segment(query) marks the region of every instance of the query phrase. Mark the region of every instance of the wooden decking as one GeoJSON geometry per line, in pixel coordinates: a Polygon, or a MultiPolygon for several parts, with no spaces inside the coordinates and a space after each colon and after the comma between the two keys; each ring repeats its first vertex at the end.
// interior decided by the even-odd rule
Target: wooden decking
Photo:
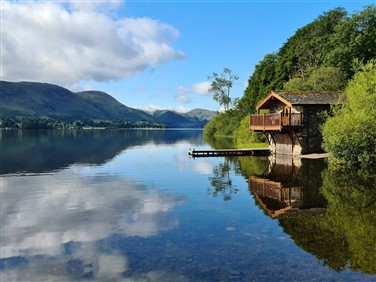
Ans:
{"type": "Polygon", "coordinates": [[[250,115],[250,130],[257,131],[280,131],[285,128],[292,127],[302,127],[302,113],[292,113],[288,114],[278,113],[273,114],[254,115],[250,115]]]}
{"type": "Polygon", "coordinates": [[[206,157],[227,156],[269,156],[271,151],[267,148],[251,148],[249,149],[232,149],[210,150],[201,150],[189,149],[188,155],[192,157],[206,157]]]}

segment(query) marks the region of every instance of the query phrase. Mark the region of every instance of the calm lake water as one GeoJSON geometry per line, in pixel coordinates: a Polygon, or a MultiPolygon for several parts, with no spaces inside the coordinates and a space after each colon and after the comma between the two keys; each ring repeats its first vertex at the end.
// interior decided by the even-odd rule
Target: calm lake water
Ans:
{"type": "Polygon", "coordinates": [[[375,172],[366,171],[331,172],[323,160],[304,160],[293,163],[290,159],[275,163],[264,157],[214,158],[188,158],[188,148],[207,149],[220,145],[205,143],[199,130],[103,130],[99,131],[1,131],[1,238],[0,281],[230,281],[376,281],[376,201],[375,172]]]}

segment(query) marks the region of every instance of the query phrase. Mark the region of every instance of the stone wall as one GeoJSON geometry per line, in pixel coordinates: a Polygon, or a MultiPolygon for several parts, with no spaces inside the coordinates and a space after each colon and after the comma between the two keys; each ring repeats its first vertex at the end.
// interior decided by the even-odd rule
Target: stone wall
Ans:
{"type": "Polygon", "coordinates": [[[277,154],[288,155],[297,156],[301,155],[302,148],[296,135],[291,132],[270,132],[269,139],[270,149],[272,153],[273,154],[277,154]]]}
{"type": "Polygon", "coordinates": [[[320,153],[324,152],[322,148],[322,136],[320,127],[325,121],[323,113],[330,110],[330,105],[312,105],[304,107],[303,120],[303,130],[299,133],[299,137],[301,141],[302,145],[302,149],[301,153],[303,154],[316,153],[320,153]]]}

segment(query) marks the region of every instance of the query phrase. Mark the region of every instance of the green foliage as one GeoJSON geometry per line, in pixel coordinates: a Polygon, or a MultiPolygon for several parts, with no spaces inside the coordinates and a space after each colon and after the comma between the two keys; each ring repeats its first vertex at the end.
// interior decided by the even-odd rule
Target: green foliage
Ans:
{"type": "Polygon", "coordinates": [[[313,71],[311,76],[309,77],[308,82],[311,88],[310,91],[319,92],[337,91],[343,89],[345,85],[346,81],[340,69],[335,67],[321,67],[314,71],[313,71]]]}
{"type": "Polygon", "coordinates": [[[223,106],[225,111],[227,111],[232,101],[230,97],[230,89],[231,89],[233,85],[233,81],[239,79],[239,77],[233,74],[231,70],[227,68],[224,68],[223,72],[220,74],[214,72],[213,75],[208,77],[208,79],[212,79],[211,86],[209,90],[209,92],[213,93],[213,99],[217,102],[222,106],[223,106]]]}
{"type": "Polygon", "coordinates": [[[374,252],[376,239],[376,185],[376,176],[374,172],[369,170],[360,170],[348,169],[344,170],[330,169],[323,173],[323,180],[322,193],[328,201],[329,208],[327,214],[324,227],[332,231],[333,236],[341,236],[343,239],[342,249],[332,255],[333,260],[342,256],[342,261],[341,268],[348,266],[354,270],[372,274],[376,274],[376,253],[374,252]]]}
{"type": "MultiPolygon", "coordinates": [[[[258,133],[250,131],[249,126],[249,116],[244,117],[237,112],[238,111],[230,110],[226,112],[218,114],[215,118],[210,121],[209,122],[204,129],[204,135],[206,139],[213,138],[213,136],[218,143],[219,138],[224,137],[231,137],[233,143],[230,147],[243,148],[263,148],[267,147],[266,138],[262,133],[258,133]]],[[[220,148],[228,148],[226,147],[217,147],[220,148]]]]}
{"type": "Polygon", "coordinates": [[[315,69],[322,65],[325,57],[329,49],[328,45],[329,40],[335,31],[336,27],[340,24],[347,13],[341,7],[322,14],[313,22],[297,30],[295,34],[287,40],[287,42],[282,46],[277,54],[278,59],[275,65],[273,82],[277,87],[273,89],[282,89],[282,85],[293,78],[298,77],[306,80],[310,70],[315,69]]]}
{"type": "Polygon", "coordinates": [[[349,80],[354,75],[355,71],[352,67],[352,63],[354,59],[367,63],[370,60],[376,57],[376,5],[370,5],[365,7],[362,11],[355,13],[349,17],[345,17],[335,29],[335,31],[329,39],[328,52],[324,59],[324,65],[339,67],[349,80]]]}
{"type": "Polygon", "coordinates": [[[282,84],[277,80],[276,75],[276,69],[279,58],[277,54],[267,54],[256,66],[254,72],[248,81],[248,85],[244,93],[242,100],[246,101],[242,103],[247,103],[249,108],[248,107],[248,112],[254,112],[257,104],[274,89],[282,88],[282,84]]]}
{"type": "MultiPolygon", "coordinates": [[[[242,144],[245,144],[250,145],[246,147],[250,147],[256,143],[264,143],[266,147],[266,143],[267,141],[265,137],[262,133],[261,133],[250,131],[249,126],[249,116],[245,117],[241,120],[240,124],[234,132],[235,140],[236,147],[238,148],[242,147],[242,144]]],[[[258,146],[260,145],[256,145],[254,146],[258,146]]]]}
{"type": "Polygon", "coordinates": [[[283,88],[287,91],[309,91],[310,87],[311,88],[307,81],[302,78],[298,77],[294,77],[284,84],[283,88]]]}
{"type": "Polygon", "coordinates": [[[343,89],[345,85],[346,81],[344,76],[339,68],[333,67],[321,67],[311,72],[307,71],[308,78],[305,79],[301,77],[295,77],[290,80],[284,84],[284,90],[291,91],[300,91],[323,92],[338,91],[343,89]]]}
{"type": "Polygon", "coordinates": [[[220,113],[214,117],[211,121],[210,120],[204,129],[204,135],[211,136],[220,137],[228,136],[226,137],[232,136],[233,138],[234,131],[238,126],[241,118],[242,118],[237,111],[231,109],[226,112],[220,113]]]}
{"type": "Polygon", "coordinates": [[[373,63],[369,63],[361,69],[347,87],[344,93],[343,101],[343,105],[334,112],[334,116],[328,119],[323,128],[323,137],[324,141],[323,145],[326,150],[331,153],[333,157],[342,163],[351,165],[372,166],[376,165],[376,71],[376,65],[373,63]]]}

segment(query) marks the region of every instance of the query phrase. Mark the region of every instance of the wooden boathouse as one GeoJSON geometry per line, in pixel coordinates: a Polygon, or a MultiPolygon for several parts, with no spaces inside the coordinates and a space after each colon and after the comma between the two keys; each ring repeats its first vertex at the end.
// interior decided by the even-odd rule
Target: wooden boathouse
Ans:
{"type": "Polygon", "coordinates": [[[339,97],[339,93],[302,93],[272,92],[256,106],[257,114],[250,115],[250,130],[262,132],[267,136],[271,152],[275,154],[280,154],[298,156],[302,154],[319,153],[323,153],[322,144],[322,136],[320,127],[325,121],[324,113],[330,111],[330,107],[338,102],[339,97]],[[262,111],[266,113],[261,114],[262,111]]]}

